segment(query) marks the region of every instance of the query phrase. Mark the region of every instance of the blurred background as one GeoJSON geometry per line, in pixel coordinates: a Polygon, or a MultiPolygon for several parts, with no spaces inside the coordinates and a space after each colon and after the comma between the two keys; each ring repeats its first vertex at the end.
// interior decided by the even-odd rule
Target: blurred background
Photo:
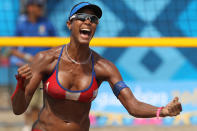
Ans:
{"type": "MultiPolygon", "coordinates": [[[[123,78],[138,99],[147,103],[157,106],[165,106],[173,97],[178,96],[183,106],[183,111],[180,116],[171,118],[170,117],[159,119],[152,118],[150,119],[139,119],[129,116],[127,112],[112,93],[108,83],[104,83],[100,86],[97,98],[93,101],[90,115],[91,125],[91,131],[104,131],[115,130],[120,131],[134,130],[161,131],[165,130],[180,131],[197,131],[197,48],[163,47],[158,46],[152,47],[132,47],[132,45],[128,47],[108,47],[104,46],[96,47],[92,46],[91,48],[107,59],[113,62],[117,67],[121,73],[123,78]]],[[[121,37],[156,38],[171,37],[169,38],[197,37],[197,0],[84,0],[99,5],[103,11],[103,15],[100,21],[95,36],[99,38],[113,38],[117,39],[121,37]]],[[[0,0],[0,40],[4,37],[13,37],[17,36],[24,37],[28,36],[51,37],[69,37],[69,31],[66,26],[66,22],[68,18],[71,7],[83,0],[44,0],[46,1],[37,0],[38,9],[31,7],[27,0],[0,0]],[[35,19],[36,17],[44,16],[44,19],[35,19]]],[[[10,97],[14,91],[16,82],[14,75],[19,66],[31,61],[35,53],[51,47],[33,48],[31,44],[27,48],[19,44],[15,47],[7,46],[0,46],[0,131],[8,130],[13,131],[17,131],[24,130],[28,116],[22,115],[16,116],[12,113],[12,109],[10,103],[10,97]]]]}

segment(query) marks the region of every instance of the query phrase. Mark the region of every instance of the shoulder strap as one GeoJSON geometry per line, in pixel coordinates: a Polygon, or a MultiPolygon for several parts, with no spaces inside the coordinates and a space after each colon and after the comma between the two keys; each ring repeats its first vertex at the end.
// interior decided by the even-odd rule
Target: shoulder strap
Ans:
{"type": "Polygon", "coordinates": [[[65,46],[66,45],[63,45],[61,51],[59,55],[57,64],[55,65],[58,66],[59,64],[59,62],[62,55],[63,50],[65,46]]]}
{"type": "Polygon", "coordinates": [[[92,74],[97,75],[95,74],[94,65],[94,57],[93,53],[91,57],[92,65],[92,74]]]}

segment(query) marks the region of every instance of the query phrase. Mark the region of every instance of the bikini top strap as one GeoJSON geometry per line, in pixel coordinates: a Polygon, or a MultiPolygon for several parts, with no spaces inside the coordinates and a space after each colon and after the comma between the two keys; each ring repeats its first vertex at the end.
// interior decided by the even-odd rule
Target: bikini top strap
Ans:
{"type": "Polygon", "coordinates": [[[63,45],[59,56],[58,59],[57,65],[58,65],[62,55],[63,50],[65,46],[66,45],[63,45]]]}
{"type": "Polygon", "coordinates": [[[95,75],[94,64],[94,56],[93,53],[91,57],[92,65],[92,72],[95,76],[96,74],[95,75]]]}

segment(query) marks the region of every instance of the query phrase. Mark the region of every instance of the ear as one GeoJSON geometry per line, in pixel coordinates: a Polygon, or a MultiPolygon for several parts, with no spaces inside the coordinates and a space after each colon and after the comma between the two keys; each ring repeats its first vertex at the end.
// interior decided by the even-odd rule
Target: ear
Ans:
{"type": "Polygon", "coordinates": [[[66,24],[67,24],[68,29],[71,30],[71,21],[68,20],[66,24]]]}

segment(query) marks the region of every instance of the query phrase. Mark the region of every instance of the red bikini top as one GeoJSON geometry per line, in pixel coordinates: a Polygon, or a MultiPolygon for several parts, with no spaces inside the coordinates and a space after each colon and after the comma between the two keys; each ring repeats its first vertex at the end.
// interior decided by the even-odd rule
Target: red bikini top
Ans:
{"type": "Polygon", "coordinates": [[[62,49],[59,56],[58,61],[54,70],[50,76],[43,82],[44,84],[44,88],[45,92],[51,96],[56,99],[65,99],[78,101],[83,102],[90,102],[96,98],[98,90],[98,85],[96,79],[96,77],[94,69],[94,59],[93,55],[91,58],[92,62],[92,78],[91,83],[88,88],[84,89],[85,90],[73,91],[63,87],[60,83],[58,79],[58,67],[61,56],[65,45],[62,47],[62,49]]]}

